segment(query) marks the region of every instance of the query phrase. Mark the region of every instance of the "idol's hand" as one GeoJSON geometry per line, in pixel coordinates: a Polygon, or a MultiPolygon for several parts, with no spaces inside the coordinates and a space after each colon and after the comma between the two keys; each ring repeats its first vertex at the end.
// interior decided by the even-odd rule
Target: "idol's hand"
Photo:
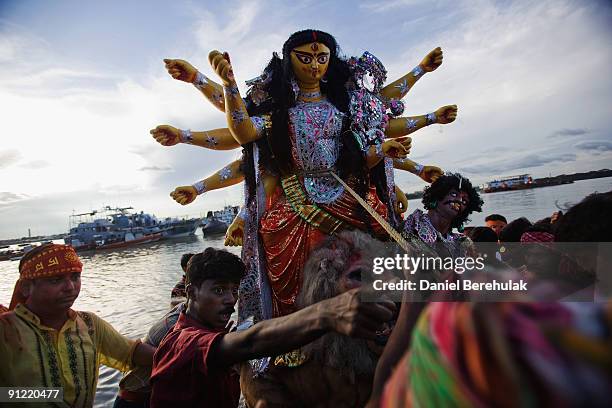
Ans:
{"type": "Polygon", "coordinates": [[[404,192],[396,185],[395,188],[395,193],[396,197],[395,204],[395,210],[397,214],[403,214],[408,208],[408,200],[404,192]]]}
{"type": "Polygon", "coordinates": [[[434,166],[425,165],[419,175],[420,178],[429,183],[433,183],[434,182],[442,175],[443,175],[443,171],[441,168],[434,166]]]}
{"type": "Polygon", "coordinates": [[[208,59],[213,69],[221,79],[224,85],[228,86],[235,81],[229,56],[227,52],[223,54],[216,50],[214,50],[209,53],[208,59]]]}
{"type": "Polygon", "coordinates": [[[190,83],[195,81],[198,70],[185,60],[177,59],[164,59],[165,66],[169,74],[175,79],[190,83]]]}
{"type": "Polygon", "coordinates": [[[176,128],[169,125],[159,125],[154,129],[150,130],[150,133],[157,142],[164,146],[172,146],[177,144],[181,142],[180,130],[176,128]]]}
{"type": "Polygon", "coordinates": [[[457,105],[448,105],[440,108],[435,111],[436,118],[436,122],[440,124],[447,124],[452,122],[456,119],[457,115],[457,105]]]}
{"type": "Polygon", "coordinates": [[[443,53],[440,47],[437,47],[426,55],[420,64],[424,71],[431,72],[435,70],[442,64],[443,60],[443,53]]]}
{"type": "Polygon", "coordinates": [[[224,246],[242,246],[243,244],[244,224],[244,220],[238,216],[234,218],[232,223],[229,227],[226,232],[224,246]]]}
{"type": "Polygon", "coordinates": [[[194,201],[198,194],[196,189],[192,186],[178,186],[174,191],[170,193],[170,196],[177,202],[182,205],[186,205],[194,201]]]}
{"type": "Polygon", "coordinates": [[[398,158],[402,159],[406,157],[409,153],[411,148],[411,138],[407,136],[402,137],[390,140],[386,140],[382,145],[382,150],[386,157],[398,158]]]}

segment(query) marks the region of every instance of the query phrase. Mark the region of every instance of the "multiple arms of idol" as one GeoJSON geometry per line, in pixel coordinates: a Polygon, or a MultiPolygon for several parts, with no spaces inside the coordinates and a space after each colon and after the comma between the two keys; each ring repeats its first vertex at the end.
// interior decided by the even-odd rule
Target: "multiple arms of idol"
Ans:
{"type": "MultiPolygon", "coordinates": [[[[243,100],[237,87],[228,55],[213,50],[209,55],[209,61],[213,69],[221,79],[223,86],[216,83],[197,71],[191,64],[182,60],[164,60],[169,74],[175,79],[191,83],[218,109],[226,113],[228,128],[224,128],[207,131],[195,131],[183,130],[167,125],[161,125],[150,131],[155,140],[166,147],[181,143],[185,143],[216,150],[228,150],[237,148],[244,144],[257,140],[261,136],[261,132],[249,117],[243,100]]],[[[457,105],[446,105],[429,114],[419,116],[392,118],[389,122],[385,134],[389,139],[378,146],[371,146],[366,153],[366,164],[371,169],[386,156],[394,158],[394,168],[410,172],[430,183],[434,181],[443,173],[440,168],[433,166],[424,166],[407,159],[411,146],[411,138],[405,136],[434,123],[446,124],[454,121],[457,114],[457,105]]],[[[243,181],[244,177],[239,160],[236,160],[210,176],[191,185],[177,187],[170,195],[178,202],[183,205],[193,202],[197,196],[205,192],[227,187],[243,181]]],[[[442,64],[442,50],[438,47],[432,51],[411,71],[382,89],[380,95],[387,100],[403,98],[416,82],[427,72],[431,72],[442,64]]],[[[241,245],[241,239],[236,234],[242,231],[243,222],[238,216],[228,231],[226,238],[226,245],[241,245]]],[[[406,210],[407,200],[402,191],[396,186],[396,209],[402,212],[406,210]]],[[[278,182],[271,176],[266,184],[266,192],[271,194],[278,182]]]]}

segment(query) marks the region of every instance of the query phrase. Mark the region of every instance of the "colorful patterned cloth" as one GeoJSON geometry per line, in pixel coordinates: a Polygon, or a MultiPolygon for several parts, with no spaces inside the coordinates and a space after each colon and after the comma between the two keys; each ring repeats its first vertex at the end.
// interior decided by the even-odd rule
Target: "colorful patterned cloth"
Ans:
{"type": "Polygon", "coordinates": [[[82,271],[82,264],[74,249],[67,245],[53,244],[43,251],[24,262],[20,267],[20,279],[33,279],[43,277],[49,277],[61,275],[69,273],[82,271]]]}
{"type": "Polygon", "coordinates": [[[388,408],[422,406],[448,407],[583,406],[608,406],[612,384],[612,304],[574,303],[432,303],[424,312],[414,330],[410,349],[400,362],[386,385],[380,407],[388,408]]]}
{"type": "Polygon", "coordinates": [[[456,242],[466,238],[464,234],[450,232],[444,236],[436,230],[431,221],[428,214],[419,209],[417,209],[406,218],[404,226],[404,235],[412,235],[418,237],[425,243],[429,245],[433,245],[437,242],[456,242]]]}
{"type": "MultiPolygon", "coordinates": [[[[130,369],[132,365],[132,355],[139,341],[131,341],[119,334],[109,324],[92,313],[69,311],[69,318],[59,331],[42,325],[38,317],[31,312],[23,305],[19,303],[13,311],[0,315],[0,385],[8,387],[63,387],[65,403],[72,407],[92,407],[95,396],[100,363],[122,371],[130,369]]],[[[32,403],[33,408],[42,405],[39,403],[32,403]]]]}
{"type": "MultiPolygon", "coordinates": [[[[283,178],[283,190],[275,194],[259,222],[259,233],[266,262],[266,268],[272,294],[273,316],[282,316],[295,311],[294,302],[300,289],[302,270],[311,250],[328,235],[345,228],[354,228],[366,231],[371,230],[378,236],[387,236],[382,227],[366,214],[359,204],[329,172],[335,170],[340,156],[342,123],[344,114],[327,100],[310,103],[299,103],[288,111],[292,163],[296,171],[296,176],[283,178]]],[[[378,196],[375,187],[371,186],[364,199],[384,218],[388,220],[388,209],[378,196]]],[[[345,180],[350,187],[356,187],[356,180],[345,180]]]]}

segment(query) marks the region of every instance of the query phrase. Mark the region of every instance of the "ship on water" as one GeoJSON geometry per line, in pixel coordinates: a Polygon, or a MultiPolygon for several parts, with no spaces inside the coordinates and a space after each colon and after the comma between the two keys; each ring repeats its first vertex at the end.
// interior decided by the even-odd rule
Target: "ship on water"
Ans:
{"type": "Polygon", "coordinates": [[[133,207],[114,208],[107,206],[100,210],[96,210],[86,213],[70,215],[70,233],[64,238],[65,243],[71,245],[78,250],[111,249],[158,241],[162,239],[169,239],[193,235],[201,221],[201,218],[167,218],[160,221],[153,215],[142,212],[132,214],[133,207]]]}
{"type": "Polygon", "coordinates": [[[572,179],[562,177],[534,179],[528,174],[521,174],[523,175],[510,176],[491,181],[483,185],[482,189],[484,193],[492,193],[496,192],[529,189],[553,186],[565,184],[570,184],[574,182],[572,179]]]}
{"type": "Polygon", "coordinates": [[[497,180],[490,181],[483,186],[483,191],[486,193],[490,193],[494,192],[514,190],[525,189],[529,188],[533,181],[531,175],[527,174],[521,174],[523,175],[510,176],[501,178],[497,180]]]}
{"type": "Polygon", "coordinates": [[[239,209],[239,206],[234,206],[226,205],[223,210],[208,211],[206,218],[203,219],[202,224],[202,232],[204,237],[207,237],[225,234],[226,231],[238,213],[239,209]]]}

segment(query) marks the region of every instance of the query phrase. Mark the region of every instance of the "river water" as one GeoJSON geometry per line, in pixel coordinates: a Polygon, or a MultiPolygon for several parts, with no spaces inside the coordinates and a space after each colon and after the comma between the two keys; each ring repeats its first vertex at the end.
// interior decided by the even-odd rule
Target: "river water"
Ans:
{"type": "MultiPolygon", "coordinates": [[[[188,252],[199,252],[209,246],[223,248],[223,239],[204,239],[200,234],[189,238],[146,244],[122,250],[80,254],[84,265],[81,293],[73,308],[93,312],[110,323],[121,333],[132,338],[143,338],[151,324],[165,313],[169,306],[171,290],[182,275],[179,261],[182,254],[188,252]]],[[[612,190],[612,178],[580,181],[572,184],[543,188],[481,195],[485,202],[482,213],[472,215],[471,226],[483,225],[485,216],[492,213],[502,214],[510,221],[523,215],[533,221],[549,216],[560,207],[564,208],[579,201],[592,192],[604,192],[612,190]]],[[[95,406],[100,407],[112,406],[120,376],[118,372],[102,366],[95,406]]],[[[8,305],[14,284],[18,276],[18,261],[13,261],[0,262],[0,303],[8,305]]],[[[410,200],[408,212],[422,207],[420,200],[410,200]]],[[[232,252],[239,254],[239,248],[228,248],[232,252]]]]}

